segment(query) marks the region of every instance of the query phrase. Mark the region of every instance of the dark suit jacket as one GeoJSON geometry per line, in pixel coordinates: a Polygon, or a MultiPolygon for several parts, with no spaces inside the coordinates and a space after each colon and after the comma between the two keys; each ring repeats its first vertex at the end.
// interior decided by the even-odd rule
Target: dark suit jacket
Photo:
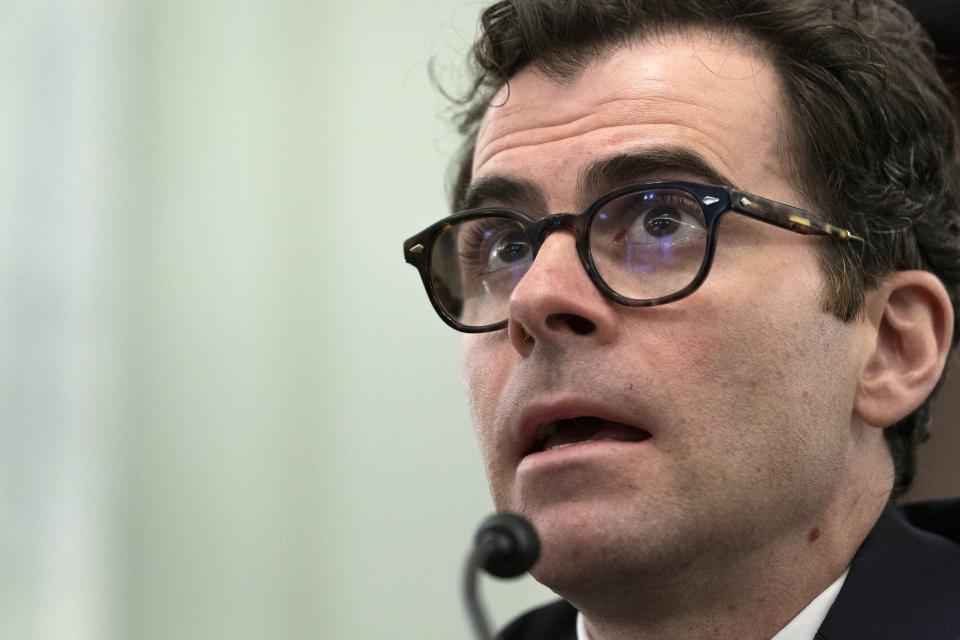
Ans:
{"type": "MultiPolygon", "coordinates": [[[[951,499],[887,508],[854,557],[846,581],[817,634],[815,640],[960,640],[960,499],[951,499]]],[[[575,640],[576,611],[568,602],[560,601],[528,613],[514,621],[498,635],[498,640],[575,640]]]]}

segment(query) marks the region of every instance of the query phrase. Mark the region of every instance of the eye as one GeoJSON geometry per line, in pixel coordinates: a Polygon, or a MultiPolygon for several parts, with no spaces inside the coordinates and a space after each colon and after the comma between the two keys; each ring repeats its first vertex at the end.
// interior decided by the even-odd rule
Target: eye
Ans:
{"type": "Polygon", "coordinates": [[[515,234],[511,234],[511,237],[501,238],[494,246],[491,251],[490,258],[491,263],[498,262],[502,263],[506,265],[521,261],[528,255],[529,249],[524,238],[518,238],[515,234]]]}
{"type": "Polygon", "coordinates": [[[697,220],[679,209],[669,206],[664,206],[648,211],[634,220],[630,232],[635,239],[642,242],[644,237],[660,239],[671,239],[675,241],[686,234],[693,233],[702,228],[697,220]]]}
{"type": "Polygon", "coordinates": [[[490,274],[511,267],[519,263],[529,262],[530,254],[530,246],[522,227],[512,220],[492,218],[485,218],[463,224],[459,234],[460,256],[464,265],[475,274],[490,274]]]}
{"type": "Polygon", "coordinates": [[[702,209],[693,197],[681,191],[653,191],[639,193],[614,202],[615,206],[608,215],[619,220],[618,241],[633,246],[650,246],[679,245],[702,238],[706,232],[702,209]]]}

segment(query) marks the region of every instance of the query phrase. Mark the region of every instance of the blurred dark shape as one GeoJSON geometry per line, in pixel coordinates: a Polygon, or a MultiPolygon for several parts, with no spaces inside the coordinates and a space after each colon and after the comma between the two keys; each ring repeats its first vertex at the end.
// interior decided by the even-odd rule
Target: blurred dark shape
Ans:
{"type": "Polygon", "coordinates": [[[917,20],[922,24],[933,40],[939,53],[944,57],[951,58],[955,69],[960,62],[960,4],[955,0],[902,0],[902,4],[907,7],[917,20]]]}

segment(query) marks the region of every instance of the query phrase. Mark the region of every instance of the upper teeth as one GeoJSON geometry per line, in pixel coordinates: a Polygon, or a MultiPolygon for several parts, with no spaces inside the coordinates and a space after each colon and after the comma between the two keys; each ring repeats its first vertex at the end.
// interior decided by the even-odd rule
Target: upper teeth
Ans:
{"type": "Polygon", "coordinates": [[[616,438],[612,437],[599,436],[601,437],[592,437],[585,440],[545,446],[545,450],[552,450],[559,449],[585,443],[583,442],[591,442],[608,441],[615,442],[620,441],[616,438]]]}

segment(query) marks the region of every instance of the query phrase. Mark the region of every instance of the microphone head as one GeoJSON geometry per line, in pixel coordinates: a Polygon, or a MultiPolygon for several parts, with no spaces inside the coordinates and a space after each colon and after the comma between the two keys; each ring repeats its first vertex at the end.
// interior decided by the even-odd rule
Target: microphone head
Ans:
{"type": "Polygon", "coordinates": [[[540,548],[539,538],[532,524],[520,515],[509,513],[498,513],[487,518],[480,526],[475,537],[475,546],[489,549],[481,558],[480,566],[493,576],[507,578],[518,576],[532,568],[539,558],[540,548]]]}

